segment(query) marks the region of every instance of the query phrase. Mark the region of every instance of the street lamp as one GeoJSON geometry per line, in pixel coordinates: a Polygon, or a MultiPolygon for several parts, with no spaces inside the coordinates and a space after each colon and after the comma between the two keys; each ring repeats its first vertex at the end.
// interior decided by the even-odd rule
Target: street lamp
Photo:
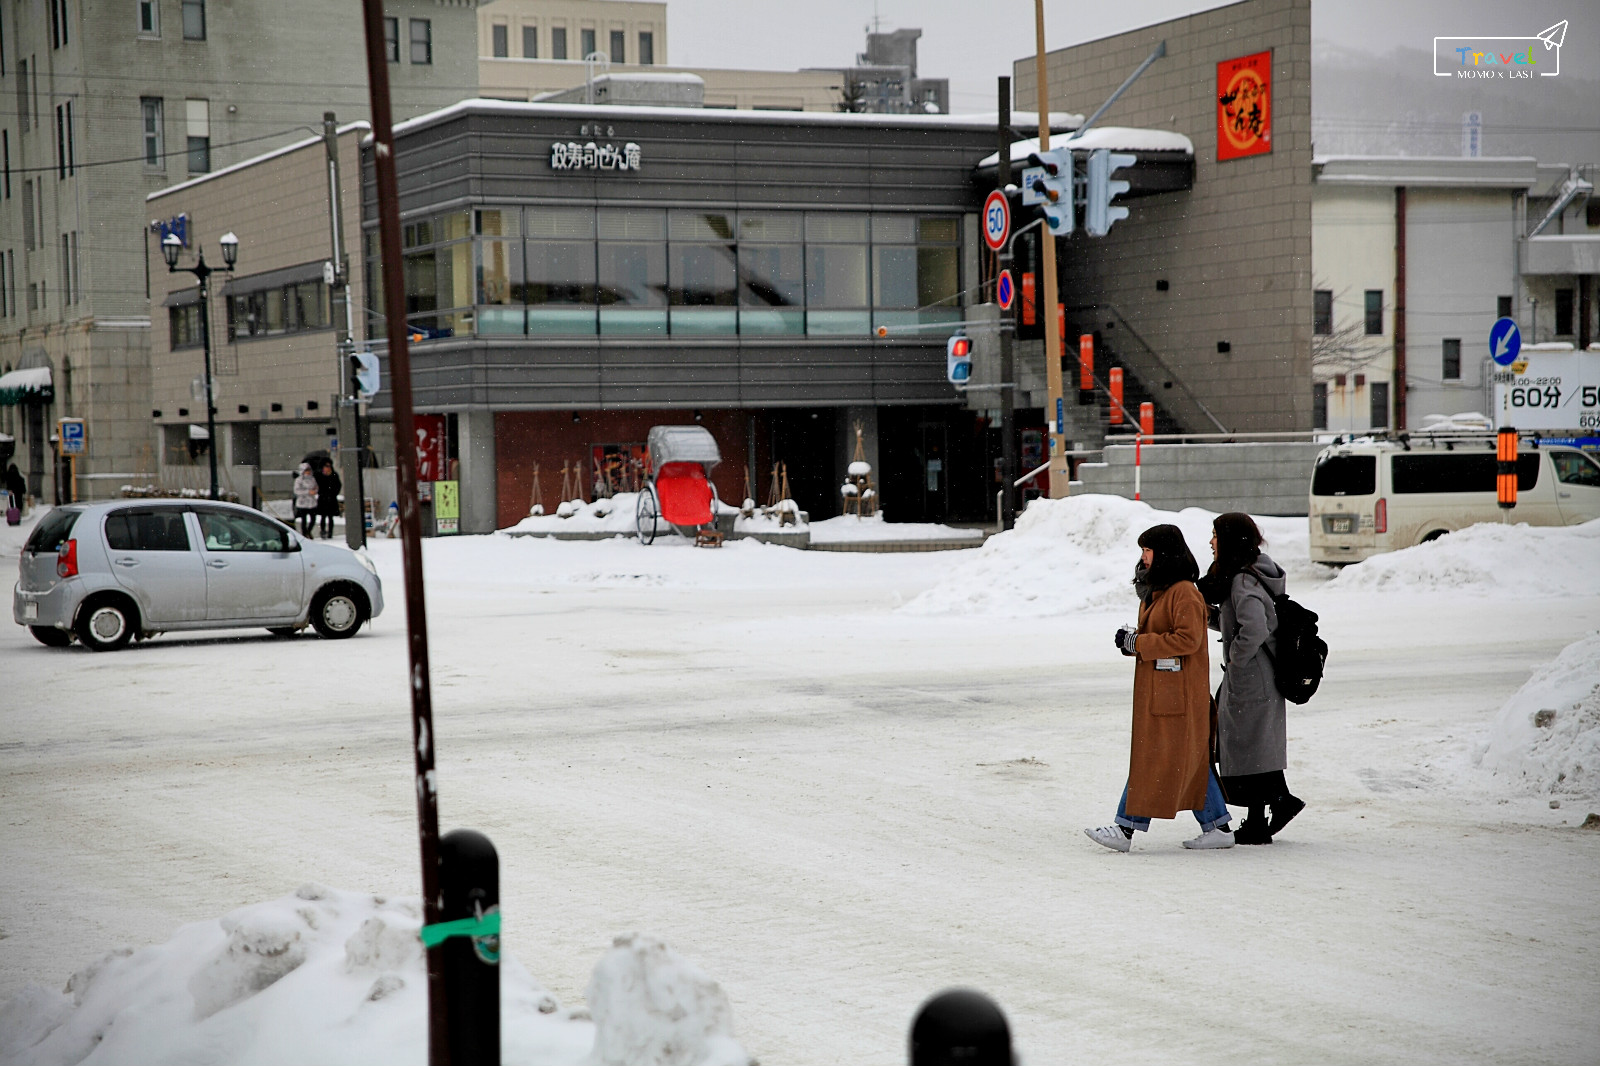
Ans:
{"type": "MultiPolygon", "coordinates": [[[[210,480],[209,499],[219,499],[217,459],[217,445],[214,416],[209,311],[209,278],[215,271],[205,263],[203,249],[198,252],[197,266],[191,267],[178,267],[178,261],[183,248],[183,241],[175,234],[169,233],[161,242],[162,253],[171,273],[186,272],[195,276],[199,283],[200,326],[202,335],[204,359],[206,417],[210,480]]],[[[236,261],[239,239],[230,231],[219,239],[226,271],[232,273],[236,261]]]]}

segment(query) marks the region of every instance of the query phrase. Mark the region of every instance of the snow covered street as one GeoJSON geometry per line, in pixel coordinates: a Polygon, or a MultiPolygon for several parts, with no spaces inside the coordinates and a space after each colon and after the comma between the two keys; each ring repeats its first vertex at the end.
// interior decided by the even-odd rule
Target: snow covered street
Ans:
{"type": "MultiPolygon", "coordinates": [[[[654,544],[473,537],[426,543],[442,827],[482,830],[499,848],[505,949],[566,1007],[580,1006],[591,971],[618,934],[636,931],[662,939],[722,984],[742,1046],[764,1064],[903,1063],[910,1017],[927,996],[952,984],[979,987],[1003,1005],[1024,1063],[1593,1063],[1600,1031],[1600,831],[1578,827],[1600,804],[1600,766],[1565,792],[1525,785],[1475,764],[1498,711],[1541,666],[1600,627],[1600,530],[1473,530],[1334,575],[1307,562],[1304,519],[1264,520],[1271,554],[1289,570],[1289,592],[1320,614],[1331,654],[1320,694],[1290,713],[1288,781],[1309,806],[1272,846],[1193,854],[1179,847],[1194,821],[1159,822],[1124,856],[1094,846],[1080,829],[1109,822],[1127,770],[1131,670],[1110,635],[1135,615],[1129,530],[1175,519],[1204,565],[1209,516],[1083,496],[978,550],[897,555],[806,552],[743,541],[709,552],[667,538],[654,544]]],[[[42,648],[17,625],[0,626],[0,1005],[33,983],[54,990],[109,949],[165,942],[180,927],[319,883],[339,890],[409,897],[419,891],[399,541],[373,544],[390,607],[367,631],[346,642],[253,633],[164,637],[111,654],[42,648]]],[[[416,1031],[384,1034],[368,1062],[424,1061],[416,1031]]],[[[0,532],[0,575],[10,589],[22,535],[0,532]]],[[[204,1062],[263,1061],[246,1046],[213,1047],[204,1062]]]]}

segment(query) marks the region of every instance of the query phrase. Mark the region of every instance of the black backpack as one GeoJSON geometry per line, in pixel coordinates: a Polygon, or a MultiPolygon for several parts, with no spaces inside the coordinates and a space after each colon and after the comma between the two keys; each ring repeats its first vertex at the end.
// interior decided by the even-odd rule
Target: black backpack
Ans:
{"type": "Polygon", "coordinates": [[[1296,704],[1305,704],[1316,693],[1323,676],[1329,646],[1318,635],[1318,615],[1292,599],[1286,594],[1272,596],[1278,623],[1274,634],[1276,638],[1276,653],[1268,653],[1273,662],[1277,688],[1284,699],[1296,704]]]}

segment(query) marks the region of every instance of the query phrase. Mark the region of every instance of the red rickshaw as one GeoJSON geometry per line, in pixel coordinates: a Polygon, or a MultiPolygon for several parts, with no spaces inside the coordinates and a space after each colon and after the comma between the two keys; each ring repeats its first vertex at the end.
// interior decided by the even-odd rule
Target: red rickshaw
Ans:
{"type": "Polygon", "coordinates": [[[720,453],[712,435],[700,425],[651,427],[647,439],[650,478],[637,495],[636,522],[639,538],[643,544],[651,544],[664,525],[671,527],[681,535],[694,537],[696,544],[710,546],[720,544],[721,537],[716,528],[718,500],[715,488],[709,479],[710,472],[720,461],[720,453]]]}

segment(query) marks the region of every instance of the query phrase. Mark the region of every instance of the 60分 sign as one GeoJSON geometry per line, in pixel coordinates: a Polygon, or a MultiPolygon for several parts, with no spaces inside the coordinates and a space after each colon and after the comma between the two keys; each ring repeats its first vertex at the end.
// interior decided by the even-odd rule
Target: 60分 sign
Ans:
{"type": "Polygon", "coordinates": [[[1502,425],[1513,425],[1520,430],[1600,430],[1600,353],[1574,350],[1542,351],[1523,348],[1519,359],[1493,375],[1497,421],[1502,425]]]}

